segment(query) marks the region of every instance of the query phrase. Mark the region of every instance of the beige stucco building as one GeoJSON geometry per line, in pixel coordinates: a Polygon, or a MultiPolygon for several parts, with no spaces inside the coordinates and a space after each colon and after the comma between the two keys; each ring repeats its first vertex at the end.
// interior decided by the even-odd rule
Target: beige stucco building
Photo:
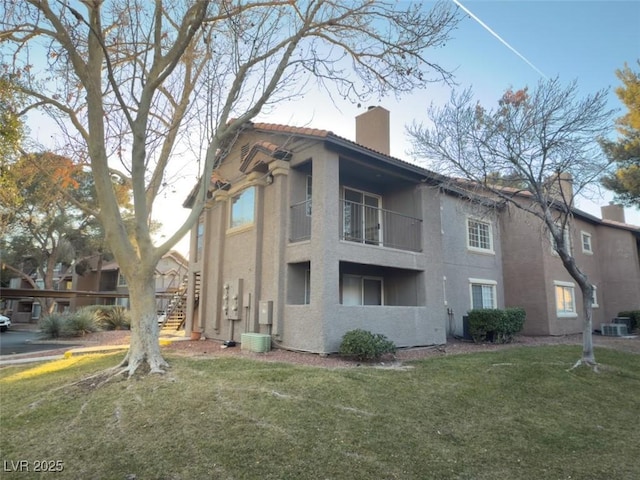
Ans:
{"type": "MultiPolygon", "coordinates": [[[[249,122],[212,176],[207,205],[192,233],[186,329],[202,331],[207,338],[240,341],[242,332],[269,334],[275,346],[319,353],[337,352],[344,333],[357,327],[384,334],[400,346],[444,344],[448,335],[463,335],[463,318],[471,308],[501,308],[505,306],[524,306],[528,312],[527,332],[553,335],[581,330],[576,319],[557,322],[554,282],[569,283],[558,258],[552,255],[542,235],[532,234],[533,222],[486,200],[459,191],[435,173],[389,156],[389,111],[375,106],[356,118],[356,142],[323,130],[249,122]]],[[[577,243],[581,231],[590,233],[595,251],[583,260],[597,263],[598,321],[603,321],[623,309],[640,308],[640,264],[638,260],[639,228],[576,214],[573,229],[577,243]],[[624,274],[631,283],[609,294],[609,286],[620,279],[615,272],[617,263],[631,271],[624,274]],[[624,250],[625,261],[605,244],[624,250]]]]}

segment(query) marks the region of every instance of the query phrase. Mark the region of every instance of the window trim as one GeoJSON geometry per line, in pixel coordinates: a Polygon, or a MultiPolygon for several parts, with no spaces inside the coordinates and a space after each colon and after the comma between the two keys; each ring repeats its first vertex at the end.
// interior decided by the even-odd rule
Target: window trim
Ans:
{"type": "Polygon", "coordinates": [[[588,232],[584,231],[581,231],[581,242],[582,252],[589,255],[593,255],[594,251],[593,252],[592,234],[588,232]],[[585,238],[588,238],[588,249],[585,248],[585,238]]]}
{"type": "Polygon", "coordinates": [[[256,189],[253,184],[234,193],[229,199],[228,226],[228,232],[233,232],[245,230],[253,227],[255,223],[256,211],[256,189]],[[251,219],[250,221],[237,225],[233,225],[233,214],[234,200],[239,199],[243,195],[249,191],[253,191],[253,209],[251,219]]]}
{"type": "Polygon", "coordinates": [[[599,305],[597,295],[597,287],[596,285],[592,285],[593,289],[592,302],[592,308],[599,308],[599,305]]]}
{"type": "Polygon", "coordinates": [[[558,318],[577,318],[578,315],[577,310],[576,295],[575,284],[572,282],[561,281],[553,280],[554,290],[554,298],[556,309],[556,314],[558,318]],[[558,287],[567,288],[571,289],[571,297],[573,311],[560,311],[558,303],[557,290],[558,287]]]}
{"type": "MultiPolygon", "coordinates": [[[[568,251],[569,255],[573,256],[573,247],[572,243],[570,227],[567,222],[563,230],[563,236],[566,243],[568,247],[568,251]]],[[[555,240],[553,236],[549,230],[549,236],[551,249],[551,253],[555,256],[560,256],[556,250],[555,245],[555,240]]]]}
{"type": "MultiPolygon", "coordinates": [[[[492,291],[492,299],[494,304],[493,309],[498,308],[497,290],[497,286],[498,282],[494,280],[486,279],[473,278],[469,278],[469,291],[470,305],[470,309],[474,309],[473,300],[473,285],[486,286],[491,287],[492,291]]],[[[485,306],[481,308],[486,308],[485,306]]]]}
{"type": "Polygon", "coordinates": [[[491,254],[495,254],[495,249],[493,235],[493,222],[484,220],[476,217],[470,216],[466,216],[466,224],[467,250],[477,253],[491,254]],[[486,225],[488,228],[488,236],[489,248],[485,248],[471,245],[471,234],[470,223],[472,222],[479,224],[486,225]]]}

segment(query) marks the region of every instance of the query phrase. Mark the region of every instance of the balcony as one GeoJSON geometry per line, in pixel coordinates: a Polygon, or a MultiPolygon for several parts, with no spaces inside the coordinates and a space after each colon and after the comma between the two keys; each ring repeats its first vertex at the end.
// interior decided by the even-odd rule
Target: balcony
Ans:
{"type": "MultiPolygon", "coordinates": [[[[340,225],[339,234],[341,240],[417,252],[422,251],[421,236],[422,220],[414,217],[357,202],[346,200],[340,200],[340,225]]],[[[291,205],[291,221],[290,242],[297,242],[310,239],[311,231],[311,200],[291,205]]]]}

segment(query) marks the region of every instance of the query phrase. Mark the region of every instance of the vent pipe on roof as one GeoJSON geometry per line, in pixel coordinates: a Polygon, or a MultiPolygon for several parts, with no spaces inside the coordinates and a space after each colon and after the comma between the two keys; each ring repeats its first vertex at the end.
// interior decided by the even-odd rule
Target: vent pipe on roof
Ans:
{"type": "Polygon", "coordinates": [[[384,108],[379,106],[370,106],[367,111],[361,114],[356,117],[356,143],[386,155],[390,155],[390,112],[384,108]]]}

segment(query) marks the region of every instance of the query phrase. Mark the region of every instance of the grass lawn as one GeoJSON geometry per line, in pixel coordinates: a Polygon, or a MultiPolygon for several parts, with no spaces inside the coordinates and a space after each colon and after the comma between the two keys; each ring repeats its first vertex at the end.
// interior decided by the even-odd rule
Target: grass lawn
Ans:
{"type": "Polygon", "coordinates": [[[595,354],[602,366],[599,374],[586,369],[567,371],[580,356],[580,347],[555,346],[551,347],[519,347],[500,351],[426,359],[401,370],[360,367],[333,370],[237,359],[168,357],[173,368],[167,375],[113,381],[97,389],[86,383],[70,386],[71,382],[115,364],[121,355],[75,357],[45,364],[0,369],[2,478],[138,479],[507,479],[640,479],[640,356],[601,348],[595,354]],[[33,473],[37,461],[62,461],[63,471],[55,474],[33,473]],[[9,472],[20,466],[30,468],[30,472],[9,472]]]}

